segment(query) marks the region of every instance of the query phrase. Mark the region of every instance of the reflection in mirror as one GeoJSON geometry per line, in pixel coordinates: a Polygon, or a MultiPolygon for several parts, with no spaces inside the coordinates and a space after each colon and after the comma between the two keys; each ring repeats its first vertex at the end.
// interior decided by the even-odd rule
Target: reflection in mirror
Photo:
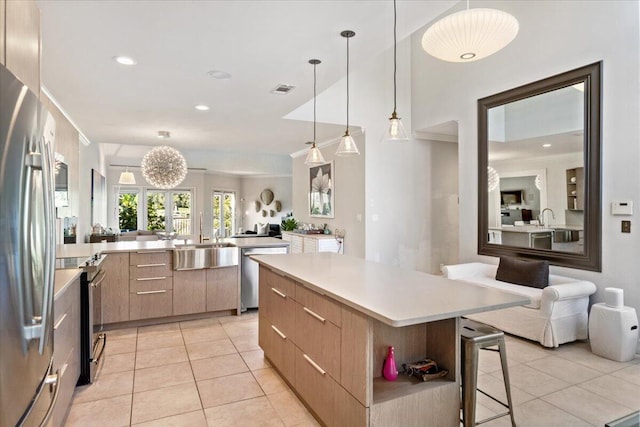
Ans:
{"type": "Polygon", "coordinates": [[[595,64],[509,91],[479,100],[479,183],[480,194],[479,207],[479,253],[491,255],[507,254],[548,260],[553,264],[600,270],[600,193],[599,180],[600,64],[595,64]]]}

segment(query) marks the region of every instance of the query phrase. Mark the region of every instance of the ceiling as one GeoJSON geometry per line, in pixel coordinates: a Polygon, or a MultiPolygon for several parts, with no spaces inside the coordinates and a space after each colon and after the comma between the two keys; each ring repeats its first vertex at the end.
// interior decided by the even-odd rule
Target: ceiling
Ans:
{"type": "MultiPolygon", "coordinates": [[[[393,46],[393,1],[112,1],[40,0],[42,36],[42,84],[92,143],[150,146],[158,144],[157,130],[171,131],[170,145],[183,150],[213,150],[284,155],[301,150],[313,134],[311,122],[282,118],[313,98],[313,69],[308,60],[316,57],[323,61],[317,68],[319,94],[345,76],[346,41],[338,34],[345,29],[355,30],[357,36],[350,41],[352,69],[393,46]],[[269,93],[278,83],[297,87],[286,96],[269,93]],[[122,66],[112,59],[118,55],[132,56],[138,63],[134,66],[122,66]],[[229,80],[215,80],[206,73],[211,70],[223,70],[233,75],[229,80]],[[212,110],[204,112],[194,110],[195,104],[208,104],[212,110]]],[[[398,1],[398,40],[403,39],[457,3],[450,1],[398,1]]],[[[319,124],[317,141],[338,138],[344,130],[344,124],[319,124]]]]}

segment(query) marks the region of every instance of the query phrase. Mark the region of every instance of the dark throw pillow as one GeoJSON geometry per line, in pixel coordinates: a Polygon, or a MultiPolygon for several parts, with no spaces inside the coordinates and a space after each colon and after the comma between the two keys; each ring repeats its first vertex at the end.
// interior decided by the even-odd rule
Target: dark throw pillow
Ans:
{"type": "Polygon", "coordinates": [[[542,289],[548,286],[549,272],[549,264],[547,260],[539,261],[524,260],[511,257],[501,257],[496,275],[496,280],[531,287],[542,289]]]}

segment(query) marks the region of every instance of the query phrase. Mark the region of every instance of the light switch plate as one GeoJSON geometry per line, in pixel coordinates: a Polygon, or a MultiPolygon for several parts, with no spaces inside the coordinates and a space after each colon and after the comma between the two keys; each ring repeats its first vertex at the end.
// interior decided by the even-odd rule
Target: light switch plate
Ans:
{"type": "Polygon", "coordinates": [[[633,215],[633,201],[627,201],[615,201],[611,203],[611,215],[633,215]]]}

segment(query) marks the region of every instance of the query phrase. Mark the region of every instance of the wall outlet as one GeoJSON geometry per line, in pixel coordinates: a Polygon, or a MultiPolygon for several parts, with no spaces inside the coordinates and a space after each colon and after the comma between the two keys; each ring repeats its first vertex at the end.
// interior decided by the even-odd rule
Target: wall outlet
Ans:
{"type": "Polygon", "coordinates": [[[627,220],[623,220],[622,222],[621,220],[621,232],[624,233],[630,233],[631,231],[631,221],[627,220]]]}

